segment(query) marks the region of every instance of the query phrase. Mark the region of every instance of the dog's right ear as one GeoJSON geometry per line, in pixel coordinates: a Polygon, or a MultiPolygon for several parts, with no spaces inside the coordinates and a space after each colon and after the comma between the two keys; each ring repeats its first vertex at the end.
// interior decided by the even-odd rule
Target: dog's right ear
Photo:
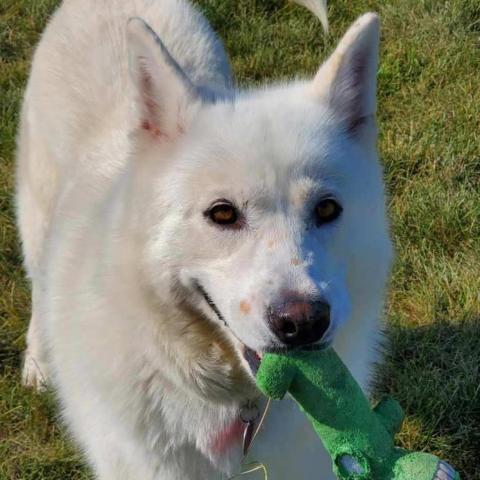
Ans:
{"type": "Polygon", "coordinates": [[[367,13],[359,18],[348,30],[341,40],[333,53],[321,67],[310,86],[310,91],[314,96],[327,102],[336,118],[342,123],[346,131],[353,135],[361,130],[362,125],[373,123],[376,107],[376,79],[378,62],[379,40],[379,17],[373,13],[367,13]]]}
{"type": "Polygon", "coordinates": [[[191,118],[201,101],[200,96],[196,88],[182,69],[170,54],[160,39],[147,23],[141,19],[136,17],[130,19],[127,26],[127,40],[129,56],[129,68],[134,87],[135,97],[139,118],[139,127],[156,139],[163,141],[172,141],[187,128],[191,118]]]}

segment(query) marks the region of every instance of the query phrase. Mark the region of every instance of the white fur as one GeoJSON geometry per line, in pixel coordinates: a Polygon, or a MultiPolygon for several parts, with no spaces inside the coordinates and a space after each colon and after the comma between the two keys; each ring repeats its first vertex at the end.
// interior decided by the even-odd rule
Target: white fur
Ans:
{"type": "MultiPolygon", "coordinates": [[[[65,420],[100,480],[130,480],[221,479],[240,471],[242,459],[238,440],[220,455],[211,446],[217,434],[238,418],[240,406],[259,396],[241,352],[242,343],[259,352],[279,344],[266,323],[266,308],[287,290],[323,296],[332,306],[332,326],[326,334],[362,386],[367,388],[378,335],[378,325],[391,256],[373,117],[378,43],[378,19],[370,13],[360,18],[313,80],[245,92],[234,91],[227,59],[221,44],[201,15],[184,0],[65,0],[47,28],[37,50],[25,98],[19,139],[17,189],[18,217],[27,268],[33,287],[33,308],[23,380],[32,386],[48,378],[57,389],[65,420]],[[219,197],[234,201],[245,213],[246,228],[226,231],[209,223],[203,212],[219,197]],[[314,201],[326,194],[335,196],[345,209],[336,223],[316,228],[310,220],[314,201]],[[195,288],[197,281],[208,291],[229,325],[224,327],[195,288]]],[[[274,404],[248,458],[266,463],[271,480],[332,478],[327,458],[304,416],[289,399],[274,404]]]]}

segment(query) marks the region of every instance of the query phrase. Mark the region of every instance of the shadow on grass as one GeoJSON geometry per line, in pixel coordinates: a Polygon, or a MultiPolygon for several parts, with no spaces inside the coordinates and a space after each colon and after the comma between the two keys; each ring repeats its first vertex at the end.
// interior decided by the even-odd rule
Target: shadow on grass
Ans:
{"type": "Polygon", "coordinates": [[[400,402],[406,413],[406,420],[398,439],[400,444],[409,449],[428,451],[437,454],[453,464],[461,473],[463,479],[480,480],[480,466],[478,462],[480,443],[480,322],[477,318],[467,322],[455,323],[440,322],[425,326],[404,326],[393,324],[386,331],[391,345],[387,352],[386,361],[380,369],[375,383],[377,395],[391,394],[400,402]]]}

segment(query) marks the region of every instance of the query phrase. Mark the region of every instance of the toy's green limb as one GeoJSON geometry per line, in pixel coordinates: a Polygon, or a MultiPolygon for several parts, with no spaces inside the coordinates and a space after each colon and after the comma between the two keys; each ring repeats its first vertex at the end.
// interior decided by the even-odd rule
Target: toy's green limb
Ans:
{"type": "Polygon", "coordinates": [[[398,403],[392,399],[385,399],[372,410],[367,398],[338,355],[331,349],[315,351],[295,351],[284,354],[267,354],[263,357],[257,376],[257,385],[269,398],[282,399],[288,390],[311,420],[313,426],[331,457],[335,474],[342,480],[459,480],[459,474],[445,462],[430,454],[419,452],[409,452],[394,446],[393,435],[400,427],[403,417],[403,413],[398,403]]]}
{"type": "Polygon", "coordinates": [[[390,397],[386,397],[379,402],[375,407],[374,410],[387,430],[392,435],[396,434],[400,429],[404,419],[404,413],[400,405],[397,401],[390,397]]]}
{"type": "Polygon", "coordinates": [[[393,470],[393,480],[460,480],[459,474],[448,463],[438,459],[436,456],[421,452],[407,453],[400,457],[395,463],[393,470]]]}
{"type": "Polygon", "coordinates": [[[266,354],[262,359],[257,375],[257,384],[260,389],[267,397],[278,400],[282,399],[287,392],[295,375],[296,368],[290,361],[288,356],[284,355],[270,354],[266,354]]]}

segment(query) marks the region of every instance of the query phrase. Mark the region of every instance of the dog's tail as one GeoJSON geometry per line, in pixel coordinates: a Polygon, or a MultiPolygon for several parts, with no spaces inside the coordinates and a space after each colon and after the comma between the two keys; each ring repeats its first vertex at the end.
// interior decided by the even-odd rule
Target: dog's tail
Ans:
{"type": "Polygon", "coordinates": [[[294,2],[303,6],[308,9],[318,17],[325,31],[328,32],[328,28],[327,5],[327,0],[293,0],[294,2]]]}

